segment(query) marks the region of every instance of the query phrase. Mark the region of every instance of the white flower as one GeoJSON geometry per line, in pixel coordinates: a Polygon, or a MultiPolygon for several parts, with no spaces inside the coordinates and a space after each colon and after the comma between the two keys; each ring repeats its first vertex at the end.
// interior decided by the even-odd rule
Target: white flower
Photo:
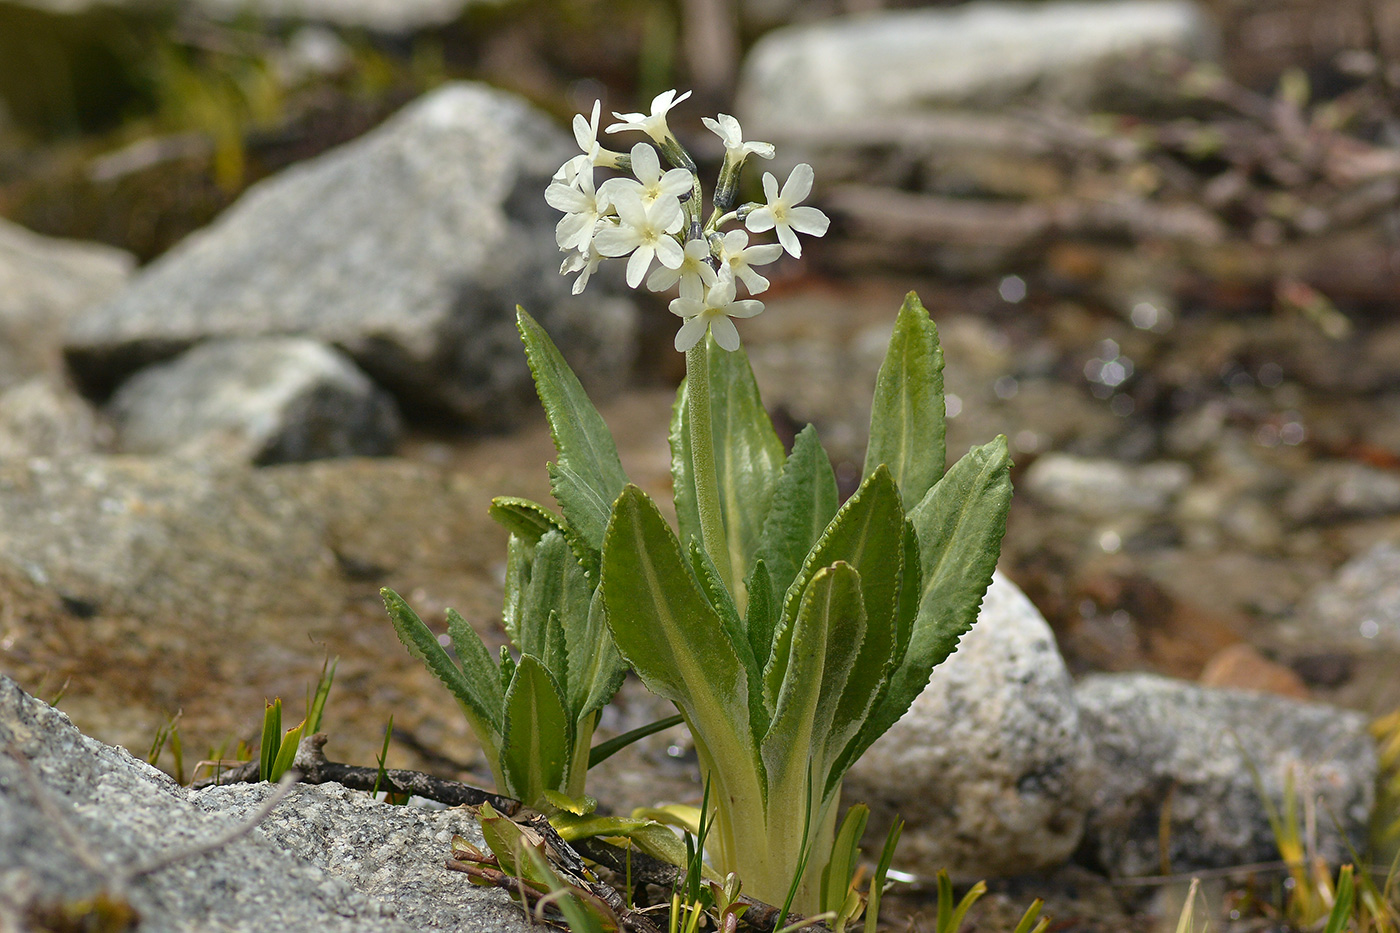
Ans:
{"type": "Polygon", "coordinates": [[[556,226],[556,241],[561,249],[578,249],[585,252],[591,243],[597,223],[608,207],[608,200],[599,197],[600,192],[595,192],[593,180],[593,169],[588,167],[576,175],[571,184],[557,182],[550,184],[546,190],[545,197],[548,204],[558,210],[564,211],[565,215],[556,226]]]}
{"type": "Polygon", "coordinates": [[[709,245],[703,240],[694,238],[685,244],[683,263],[674,270],[663,265],[654,270],[648,278],[646,284],[647,288],[654,292],[664,291],[679,283],[680,297],[703,301],[706,287],[715,283],[717,274],[707,261],[710,255],[709,245]]]}
{"type": "Polygon", "coordinates": [[[575,114],[572,125],[575,140],[589,162],[594,166],[609,167],[616,167],[621,154],[602,147],[597,138],[600,116],[601,101],[595,100],[591,113],[591,118],[585,119],[582,114],[575,114]]]}
{"type": "Polygon", "coordinates": [[[560,268],[560,274],[568,274],[576,271],[580,273],[572,285],[572,294],[577,295],[583,292],[592,274],[596,271],[604,257],[598,251],[595,245],[590,244],[586,251],[575,252],[565,259],[560,268]]]}
{"type": "Polygon", "coordinates": [[[743,230],[731,230],[724,234],[719,243],[719,257],[735,278],[743,282],[750,293],[755,295],[764,292],[769,286],[769,281],[753,270],[752,266],[768,264],[776,260],[783,253],[783,246],[776,244],[748,245],[749,237],[743,230]]]}
{"type": "Polygon", "coordinates": [[[637,194],[644,204],[649,204],[664,196],[679,197],[690,192],[695,178],[687,169],[675,168],[662,173],[656,151],[650,144],[638,142],[631,150],[631,166],[637,180],[620,177],[606,180],[600,188],[600,194],[612,201],[616,199],[620,190],[627,189],[637,194]]]}
{"type": "Polygon", "coordinates": [[[636,288],[642,281],[654,258],[659,258],[663,265],[671,269],[679,268],[685,259],[683,249],[673,236],[683,226],[685,218],[676,197],[664,196],[646,206],[636,192],[619,188],[614,204],[619,220],[617,227],[605,226],[595,234],[594,240],[599,252],[606,257],[622,256],[631,253],[626,276],[629,287],[636,288]]]}
{"type": "Polygon", "coordinates": [[[761,142],[744,142],[739,122],[731,115],[720,113],[717,121],[707,117],[702,118],[702,123],[723,141],[726,151],[726,161],[738,164],[745,160],[752,153],[766,160],[774,158],[775,148],[771,143],[761,142]]]}
{"type": "Polygon", "coordinates": [[[714,284],[709,287],[704,301],[685,298],[672,299],[669,306],[671,312],[685,319],[675,338],[675,349],[685,353],[702,339],[708,329],[713,335],[716,343],[725,350],[732,351],[740,347],[740,338],[731,318],[751,318],[763,310],[763,303],[754,299],[734,300],[735,290],[733,277],[726,273],[719,276],[714,284]]]}
{"type": "Polygon", "coordinates": [[[776,178],[770,173],[764,172],[763,183],[767,204],[754,210],[746,216],[745,225],[751,232],[764,232],[771,229],[776,229],[779,240],[785,250],[794,257],[801,257],[801,246],[794,231],[816,236],[824,235],[829,226],[829,220],[819,209],[808,206],[798,206],[810,192],[814,175],[810,164],[801,163],[794,168],[779,195],[776,178]]]}
{"type": "Polygon", "coordinates": [[[690,90],[676,98],[676,92],[673,88],[658,95],[652,101],[650,115],[639,113],[612,113],[620,122],[607,126],[607,132],[612,133],[633,130],[644,132],[659,144],[665,142],[671,135],[666,119],[668,111],[691,96],[690,90]]]}
{"type": "Polygon", "coordinates": [[[551,179],[552,183],[571,185],[582,171],[590,166],[589,156],[585,154],[573,157],[564,163],[555,173],[551,179]]]}

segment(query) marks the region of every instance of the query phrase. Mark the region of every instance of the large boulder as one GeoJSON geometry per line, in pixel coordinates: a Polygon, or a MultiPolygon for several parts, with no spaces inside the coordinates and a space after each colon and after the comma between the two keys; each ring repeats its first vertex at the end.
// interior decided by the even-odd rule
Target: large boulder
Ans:
{"type": "Polygon", "coordinates": [[[174,360],[146,368],[124,383],[109,404],[121,453],[168,454],[269,464],[358,455],[384,455],[393,452],[400,428],[398,411],[393,399],[377,387],[344,354],[313,340],[289,336],[208,341],[195,347],[174,360]]]}
{"type": "Polygon", "coordinates": [[[65,353],[84,389],[102,396],[133,372],[209,338],[300,334],[336,346],[397,397],[406,415],[443,415],[488,427],[510,423],[531,399],[531,387],[514,324],[517,303],[536,315],[590,386],[616,385],[631,363],[635,322],[631,302],[609,293],[606,278],[577,298],[561,275],[553,231],[557,216],[542,196],[552,174],[575,149],[567,133],[518,97],[477,84],[455,83],[433,91],[366,136],[255,185],[214,224],[178,245],[146,270],[117,298],[77,316],[68,329],[65,353]]]}
{"type": "Polygon", "coordinates": [[[445,929],[473,933],[518,933],[529,924],[503,891],[478,888],[443,867],[452,833],[482,842],[476,822],[462,810],[431,812],[381,804],[335,786],[297,788],[247,835],[219,843],[247,821],[272,790],[265,784],[193,793],[146,763],[80,733],[62,713],[23,692],[8,676],[0,680],[0,781],[0,929],[140,929],[143,933],[235,929],[251,933],[296,930],[402,933],[445,929]],[[142,872],[169,858],[166,866],[142,872]]]}
{"type": "Polygon", "coordinates": [[[1150,674],[1102,674],[1086,678],[1076,687],[1081,719],[1094,747],[1093,796],[1081,856],[1116,878],[1224,867],[1279,859],[1279,851],[1264,800],[1283,813],[1290,780],[1301,812],[1314,811],[1318,854],[1334,864],[1349,859],[1348,843],[1361,850],[1374,800],[1377,752],[1363,714],[1251,691],[1212,689],[1150,674]]]}
{"type": "Polygon", "coordinates": [[[1055,866],[1067,860],[1080,842],[1088,796],[1089,745],[1081,731],[1072,686],[1049,625],[1014,583],[997,573],[983,601],[978,620],[951,657],[936,669],[929,685],[915,701],[910,711],[871,747],[848,775],[846,797],[871,804],[874,833],[882,835],[896,814],[907,820],[896,859],[899,866],[930,878],[945,867],[956,878],[973,881],[986,877],[1015,875],[1055,866]]]}
{"type": "Polygon", "coordinates": [[[1359,652],[1400,649],[1400,541],[1382,541],[1344,564],[1333,578],[1316,587],[1308,596],[1293,622],[1292,628],[1297,642],[1359,652]]]}
{"type": "Polygon", "coordinates": [[[66,321],[75,313],[111,296],[125,284],[136,262],[129,254],[106,246],[53,239],[41,236],[0,218],[0,390],[36,376],[59,372],[62,364],[61,348],[66,321]]]}
{"type": "Polygon", "coordinates": [[[908,114],[924,108],[1005,102],[1032,89],[1061,96],[1082,96],[1110,64],[1158,50],[1197,56],[1214,48],[1215,40],[1204,10],[1185,0],[1054,0],[1042,3],[979,0],[955,7],[891,12],[829,20],[772,31],[756,44],[744,64],[738,94],[739,113],[746,126],[759,136],[864,118],[908,114]]]}

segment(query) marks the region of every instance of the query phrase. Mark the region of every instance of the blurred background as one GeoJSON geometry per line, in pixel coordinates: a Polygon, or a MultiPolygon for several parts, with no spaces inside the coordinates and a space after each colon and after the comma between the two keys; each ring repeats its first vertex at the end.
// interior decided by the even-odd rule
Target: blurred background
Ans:
{"type": "MultiPolygon", "coordinates": [[[[567,282],[556,287],[542,190],[573,113],[643,110],[658,91],[693,89],[670,123],[711,174],[721,152],[698,118],[725,111],[780,152],[745,178],[811,161],[832,232],[771,267],[766,313],[740,327],[767,403],[787,438],[809,420],[819,427],[847,494],[860,477],[871,387],[899,301],[914,287],[934,314],[946,352],[951,457],[1002,432],[1012,441],[1017,489],[1001,566],[1047,617],[1071,673],[1146,671],[1385,713],[1400,704],[1400,0],[971,0],[965,4],[811,0],[0,0],[0,217],[41,236],[84,242],[90,262],[0,241],[0,306],[44,275],[58,284],[26,314],[39,362],[16,363],[0,348],[0,478],[0,659],[30,690],[67,693],[63,708],[98,737],[140,745],[180,709],[190,748],[251,734],[260,696],[298,694],[328,651],[343,658],[328,712],[344,760],[372,761],[386,714],[396,712],[396,763],[465,772],[465,728],[448,700],[395,645],[374,591],[389,583],[435,623],[450,604],[499,643],[501,534],[483,519],[490,494],[544,496],[549,440],[531,404],[474,394],[497,376],[473,370],[444,389],[417,383],[419,364],[387,365],[381,333],[320,332],[394,396],[392,431],[352,453],[397,453],[379,462],[303,464],[336,452],[257,454],[257,478],[220,487],[201,469],[135,466],[101,457],[161,450],[138,442],[120,380],[205,338],[155,320],[210,308],[284,259],[292,267],[232,300],[216,335],[315,328],[242,323],[285,299],[300,308],[353,303],[332,286],[404,237],[413,279],[374,278],[372,288],[405,313],[443,299],[453,309],[567,306],[567,282]],[[459,209],[493,231],[498,211],[551,253],[535,268],[492,278],[469,239],[412,239],[451,211],[451,166],[427,165],[403,211],[319,208],[401,180],[396,167],[439,152],[421,121],[469,127],[460,149],[482,166],[531,163],[486,206],[459,209]],[[439,94],[463,79],[507,92],[554,133],[452,114],[478,105],[439,94]],[[35,372],[60,384],[27,423],[50,433],[26,442],[7,414],[35,372]],[[353,158],[395,145],[403,160],[292,191],[353,158]],[[99,352],[96,319],[138,320],[115,350],[99,352]],[[15,467],[37,453],[76,467],[15,467]],[[340,217],[386,224],[377,241],[340,217]],[[63,525],[72,537],[53,544],[42,529],[63,525]]],[[[618,283],[600,274],[587,317],[603,331],[569,344],[570,311],[549,326],[571,355],[609,347],[606,408],[631,475],[664,495],[666,410],[681,369],[662,295],[617,310],[618,283]]],[[[653,795],[652,778],[612,774],[623,800],[653,795]]],[[[433,359],[465,359],[478,332],[454,323],[456,344],[433,359]]],[[[638,692],[611,726],[640,725],[651,713],[638,692]]],[[[509,323],[489,356],[516,358],[509,323]]]]}

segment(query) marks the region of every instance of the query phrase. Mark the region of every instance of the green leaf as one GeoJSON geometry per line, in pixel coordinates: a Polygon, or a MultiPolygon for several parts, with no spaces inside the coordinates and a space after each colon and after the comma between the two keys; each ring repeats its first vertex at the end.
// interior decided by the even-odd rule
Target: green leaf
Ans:
{"type": "MultiPolygon", "coordinates": [[[[783,447],[763,406],[747,356],[742,348],[731,352],[722,350],[711,342],[708,354],[714,455],[721,510],[731,561],[731,580],[743,580],[755,556],[784,456],[783,447]]],[[[671,435],[673,483],[682,542],[700,538],[689,437],[689,408],[687,386],[682,383],[674,409],[671,435]]]]}
{"type": "MultiPolygon", "coordinates": [[[[745,671],[745,681],[750,684],[760,684],[762,671],[754,656],[744,625],[732,598],[719,576],[718,570],[698,539],[691,539],[688,547],[692,570],[704,593],[724,624],[725,630],[745,671]]],[[[769,717],[763,703],[761,690],[751,690],[748,695],[750,724],[757,742],[767,729],[769,717]]]]}
{"type": "Polygon", "coordinates": [[[494,723],[500,722],[504,691],[500,684],[500,673],[481,637],[470,624],[454,609],[449,608],[446,612],[449,639],[456,654],[464,676],[470,685],[479,705],[485,709],[498,711],[487,718],[494,723]]]}
{"type": "MultiPolygon", "coordinates": [[[[772,503],[764,524],[758,554],[767,567],[775,607],[781,607],[786,593],[801,570],[804,560],[838,511],[839,499],[837,483],[828,457],[821,445],[814,427],[808,425],[798,434],[775,487],[772,503]]],[[[761,665],[766,665],[771,649],[771,630],[761,652],[755,643],[755,652],[761,665]]]]}
{"type": "Polygon", "coordinates": [[[946,430],[943,376],[943,357],[934,323],[916,294],[910,291],[901,307],[886,355],[877,378],[870,425],[870,436],[863,472],[868,477],[881,463],[888,466],[901,493],[904,509],[912,509],[944,473],[946,456],[945,437],[946,430]]]}
{"type": "Polygon", "coordinates": [[[909,515],[920,544],[922,576],[919,606],[908,649],[900,665],[891,673],[887,691],[851,748],[843,756],[846,767],[902,716],[927,684],[933,668],[951,654],[961,636],[972,627],[996,566],[1011,496],[1010,461],[1004,436],[986,444],[972,449],[949,470],[909,515]]]}
{"type": "Polygon", "coordinates": [[[282,737],[268,780],[277,781],[291,768],[306,724],[304,720],[296,726],[288,730],[282,737]]]}
{"type": "Polygon", "coordinates": [[[649,498],[637,487],[628,485],[615,504],[602,555],[602,586],[608,622],[619,650],[651,691],[677,704],[699,741],[703,741],[718,761],[738,770],[757,760],[749,722],[748,695],[750,688],[743,666],[720,617],[697,586],[683,558],[674,534],[649,498]]]}
{"type": "Polygon", "coordinates": [[[540,661],[562,685],[569,682],[569,658],[565,632],[567,626],[586,631],[593,588],[564,537],[559,531],[549,531],[534,549],[529,572],[529,582],[523,598],[517,645],[522,654],[530,654],[540,661]]]}
{"type": "Polygon", "coordinates": [[[398,637],[412,655],[421,661],[450,691],[468,717],[480,741],[496,746],[502,726],[500,696],[487,684],[476,682],[469,678],[453,662],[433,633],[399,595],[390,589],[385,588],[380,591],[398,637]]]}
{"type": "Polygon", "coordinates": [[[573,372],[546,333],[523,308],[517,308],[517,324],[538,394],[545,411],[559,459],[550,470],[553,493],[568,523],[593,551],[600,550],[607,521],[607,508],[627,482],[610,432],[573,372]]]}
{"type": "Polygon", "coordinates": [[[590,600],[589,609],[581,626],[572,614],[566,621],[564,631],[569,663],[567,691],[576,722],[605,706],[621,685],[628,669],[616,647],[607,626],[606,614],[600,590],[595,590],[590,600]]]}
{"type": "Polygon", "coordinates": [[[823,911],[839,911],[844,904],[851,889],[851,882],[859,860],[859,844],[867,824],[870,811],[868,806],[858,803],[849,808],[837,834],[830,860],[823,872],[823,911]]]}
{"type": "Polygon", "coordinates": [[[260,748],[260,756],[259,775],[261,780],[266,781],[275,780],[272,776],[280,747],[281,729],[281,700],[279,696],[266,706],[260,748]]]}
{"type": "Polygon", "coordinates": [[[521,826],[494,809],[489,802],[484,802],[479,808],[479,820],[484,840],[497,859],[503,871],[510,875],[539,882],[538,874],[528,858],[524,858],[526,849],[543,849],[543,840],[531,829],[521,826]]]}
{"type": "Polygon", "coordinates": [[[564,788],[572,749],[573,724],[565,709],[564,700],[557,683],[540,661],[531,655],[523,654],[518,662],[516,675],[504,699],[505,717],[500,757],[502,771],[507,783],[506,792],[532,806],[542,800],[544,790],[564,788]]]}
{"type": "Polygon", "coordinates": [[[821,788],[826,784],[821,751],[829,741],[837,740],[837,729],[845,736],[836,747],[843,747],[861,723],[837,723],[837,708],[868,630],[860,576],[850,564],[838,562],[814,574],[803,595],[792,632],[789,661],[777,696],[772,723],[760,746],[772,800],[803,801],[810,768],[815,770],[814,781],[821,788]]]}
{"type": "Polygon", "coordinates": [[[503,496],[494,498],[489,508],[489,515],[509,532],[531,545],[537,545],[542,536],[552,530],[564,532],[564,523],[551,509],[525,498],[503,496]]]}
{"type": "Polygon", "coordinates": [[[686,851],[680,837],[667,826],[654,820],[645,818],[562,814],[551,818],[551,823],[567,843],[593,837],[623,838],[632,840],[641,851],[683,869],[686,865],[686,851]]]}
{"type": "MultiPolygon", "coordinates": [[[[787,591],[782,618],[775,636],[772,653],[764,672],[765,701],[774,704],[785,675],[798,606],[809,583],[818,570],[840,561],[850,564],[859,575],[863,596],[870,643],[861,660],[877,656],[883,665],[892,651],[893,625],[903,555],[902,534],[904,518],[899,496],[888,469],[878,468],[843,506],[804,561],[802,570],[787,591]]],[[[861,676],[879,678],[878,673],[861,676]]]]}
{"type": "MultiPolygon", "coordinates": [[[[756,667],[761,672],[767,661],[771,649],[774,629],[777,625],[778,612],[781,604],[775,597],[766,561],[760,557],[755,563],[753,570],[746,582],[749,598],[745,616],[744,628],[756,667]]],[[[751,683],[761,683],[759,679],[751,679],[751,683]]]]}
{"type": "MultiPolygon", "coordinates": [[[[338,657],[323,664],[323,669],[318,681],[312,700],[308,707],[306,723],[308,733],[313,734],[319,731],[325,707],[338,665],[338,657]]],[[[174,738],[178,742],[178,732],[174,732],[174,738]]]]}
{"type": "Polygon", "coordinates": [[[516,670],[516,664],[508,645],[501,645],[499,651],[500,692],[503,698],[514,678],[516,670]]]}
{"type": "Polygon", "coordinates": [[[533,546],[517,535],[511,534],[508,539],[504,586],[503,625],[511,641],[515,644],[521,643],[525,596],[528,587],[533,550],[533,546]]]}

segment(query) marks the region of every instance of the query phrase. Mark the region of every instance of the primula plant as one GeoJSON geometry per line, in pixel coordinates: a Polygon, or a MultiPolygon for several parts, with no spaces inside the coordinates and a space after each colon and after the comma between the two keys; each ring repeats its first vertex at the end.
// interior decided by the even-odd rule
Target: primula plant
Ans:
{"type": "MultiPolygon", "coordinates": [[[[668,125],[668,112],[689,95],[667,92],[653,100],[650,114],[620,114],[606,132],[644,135],[624,153],[598,143],[599,105],[572,125],[582,151],[557,172],[545,198],[565,215],[555,231],[577,294],[604,260],[625,258],[628,285],[678,293],[668,306],[682,320],[674,342],[687,364],[674,407],[670,435],[676,528],[622,471],[610,432],[553,346],[523,310],[519,327],[559,455],[548,471],[560,513],[524,500],[498,500],[492,509],[512,533],[506,621],[521,658],[494,666],[464,623],[454,618],[448,630],[464,667],[454,665],[431,636],[405,639],[456,692],[479,735],[497,739],[505,789],[522,789],[510,769],[526,764],[504,750],[528,731],[531,756],[563,762],[538,778],[577,796],[596,711],[615,687],[624,658],[652,691],[674,702],[694,738],[715,819],[705,845],[719,878],[734,872],[753,897],[811,912],[842,909],[850,858],[840,852],[831,866],[842,778],[863,752],[899,719],[973,622],[995,567],[1011,493],[1005,438],[977,447],[946,471],[942,356],[934,323],[912,293],[900,311],[877,381],[862,483],[843,505],[828,457],[809,424],[786,452],[766,414],[734,321],[760,314],[767,281],[755,268],[801,253],[800,235],[823,235],[828,218],[804,202],[814,182],[811,166],[798,164],[781,187],[771,172],[762,177],[764,200],[736,204],[747,160],[774,156],[771,144],[745,141],[737,120],[724,114],[703,123],[723,141],[725,154],[708,206],[694,161],[668,125]],[[572,731],[540,727],[550,718],[573,724],[572,731]],[[519,684],[528,659],[532,680],[550,689],[519,684]],[[750,239],[771,232],[776,244],[750,239]]],[[[409,632],[407,608],[390,600],[402,637],[409,632]]]]}

